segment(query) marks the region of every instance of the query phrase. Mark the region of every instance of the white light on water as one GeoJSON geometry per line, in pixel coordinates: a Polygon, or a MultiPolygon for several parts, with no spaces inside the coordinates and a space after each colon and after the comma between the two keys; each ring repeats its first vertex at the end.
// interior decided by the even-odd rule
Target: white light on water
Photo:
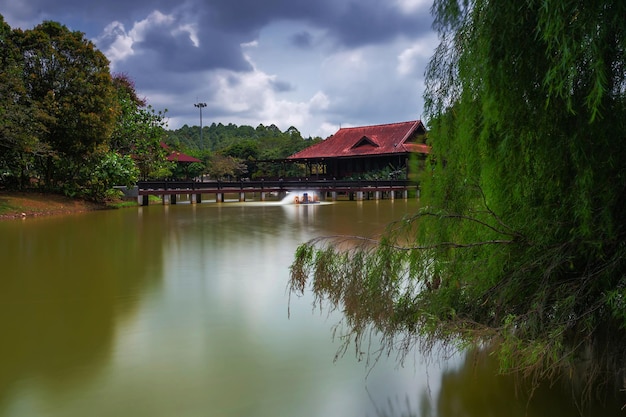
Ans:
{"type": "Polygon", "coordinates": [[[302,191],[297,191],[287,192],[287,195],[281,200],[281,204],[299,204],[307,199],[309,203],[314,202],[316,203],[320,201],[320,197],[318,192],[309,190],[304,190],[302,191]]]}

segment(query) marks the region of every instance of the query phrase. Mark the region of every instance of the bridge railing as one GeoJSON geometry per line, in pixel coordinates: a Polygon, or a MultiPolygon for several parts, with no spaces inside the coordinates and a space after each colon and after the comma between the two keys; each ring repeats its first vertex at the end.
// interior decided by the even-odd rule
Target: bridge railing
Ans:
{"type": "Polygon", "coordinates": [[[308,189],[317,190],[359,189],[372,188],[405,188],[416,187],[415,183],[408,180],[397,179],[387,180],[318,180],[302,179],[300,180],[264,180],[242,181],[210,181],[206,182],[194,181],[139,181],[137,185],[140,191],[151,190],[191,190],[189,191],[213,189],[214,190],[234,191],[257,190],[285,190],[283,191],[308,189]]]}

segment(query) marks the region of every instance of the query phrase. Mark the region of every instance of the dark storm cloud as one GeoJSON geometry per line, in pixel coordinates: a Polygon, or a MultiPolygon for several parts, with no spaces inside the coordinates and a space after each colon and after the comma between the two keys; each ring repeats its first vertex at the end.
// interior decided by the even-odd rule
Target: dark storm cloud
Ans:
{"type": "Polygon", "coordinates": [[[225,33],[207,30],[199,34],[204,37],[198,40],[203,47],[195,46],[187,33],[169,33],[161,27],[156,26],[144,33],[144,39],[134,44],[133,48],[137,54],[134,59],[141,62],[143,55],[154,53],[156,60],[155,64],[164,69],[181,72],[191,72],[208,68],[226,68],[237,71],[248,71],[252,69],[249,63],[244,60],[240,50],[241,38],[225,33]]]}
{"type": "MultiPolygon", "coordinates": [[[[390,1],[366,0],[322,0],[318,1],[302,0],[270,0],[266,1],[250,0],[214,0],[204,2],[213,13],[214,22],[221,27],[245,31],[258,29],[271,21],[284,19],[299,20],[309,23],[319,28],[327,30],[329,35],[334,38],[338,44],[348,46],[357,46],[372,43],[378,43],[402,34],[413,35],[429,32],[431,28],[431,18],[427,8],[418,12],[404,13],[390,1]]],[[[306,34],[302,33],[303,37],[295,40],[306,42],[306,34]]]]}
{"type": "Polygon", "coordinates": [[[346,8],[339,14],[331,17],[332,21],[324,20],[320,22],[330,29],[334,37],[343,45],[352,47],[383,42],[401,35],[408,35],[413,36],[431,31],[430,15],[426,13],[412,14],[408,15],[400,13],[398,9],[390,6],[391,2],[385,2],[381,4],[369,2],[349,2],[346,8]]]}
{"type": "Polygon", "coordinates": [[[155,10],[168,14],[184,11],[198,20],[201,37],[207,40],[202,34],[210,29],[239,36],[249,42],[261,28],[272,21],[289,19],[303,21],[325,30],[341,45],[354,46],[380,42],[401,34],[414,34],[430,31],[430,17],[427,10],[405,14],[390,1],[366,0],[321,0],[317,1],[303,0],[192,0],[182,3],[177,0],[110,0],[106,1],[64,0],[0,0],[1,9],[16,19],[23,20],[36,14],[38,18],[78,23],[72,29],[83,31],[93,38],[111,21],[116,20],[128,26],[155,10]]]}

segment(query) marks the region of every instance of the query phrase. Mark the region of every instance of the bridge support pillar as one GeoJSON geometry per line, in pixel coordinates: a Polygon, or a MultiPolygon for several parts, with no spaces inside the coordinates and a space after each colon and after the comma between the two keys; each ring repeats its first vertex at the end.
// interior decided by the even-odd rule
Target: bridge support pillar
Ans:
{"type": "Polygon", "coordinates": [[[405,200],[408,199],[408,190],[405,189],[403,192],[403,197],[405,200]]]}
{"type": "Polygon", "coordinates": [[[391,201],[395,200],[395,190],[391,190],[389,193],[389,197],[391,201]]]}
{"type": "Polygon", "coordinates": [[[265,201],[266,199],[266,192],[261,191],[263,192],[260,193],[260,197],[261,201],[265,201]]]}
{"type": "Polygon", "coordinates": [[[170,203],[170,195],[164,194],[163,193],[162,200],[162,204],[165,205],[169,205],[170,203]]]}
{"type": "Polygon", "coordinates": [[[374,199],[376,200],[380,200],[381,196],[381,192],[379,191],[375,191],[374,194],[374,199]]]}
{"type": "Polygon", "coordinates": [[[149,196],[147,195],[138,195],[138,204],[142,206],[148,206],[149,204],[149,196]]]}
{"type": "Polygon", "coordinates": [[[239,201],[241,202],[245,202],[245,194],[244,192],[240,192],[239,195],[239,201]]]}
{"type": "Polygon", "coordinates": [[[337,199],[337,193],[336,191],[332,191],[331,194],[331,201],[336,201],[337,199]]]}
{"type": "Polygon", "coordinates": [[[357,191],[356,194],[356,200],[359,201],[363,201],[364,199],[364,192],[362,191],[357,191]]]}
{"type": "Polygon", "coordinates": [[[216,196],[216,202],[219,203],[223,203],[224,201],[224,194],[222,193],[217,193],[216,196]]]}

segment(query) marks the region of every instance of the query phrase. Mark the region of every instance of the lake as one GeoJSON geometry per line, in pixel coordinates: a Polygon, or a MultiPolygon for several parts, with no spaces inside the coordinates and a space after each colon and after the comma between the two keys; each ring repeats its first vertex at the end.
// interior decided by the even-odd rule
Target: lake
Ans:
{"type": "MultiPolygon", "coordinates": [[[[310,295],[290,298],[286,290],[295,247],[313,237],[338,234],[375,236],[391,221],[416,210],[417,200],[356,201],[343,201],[304,206],[264,202],[159,205],[65,216],[0,222],[0,416],[82,417],[87,416],[242,416],[260,417],[393,416],[449,417],[456,416],[572,416],[577,411],[566,391],[541,389],[531,403],[517,396],[512,379],[495,375],[498,368],[488,359],[476,362],[462,355],[426,361],[414,352],[401,367],[395,357],[384,357],[373,367],[357,360],[352,351],[334,361],[339,344],[331,335],[339,315],[313,310],[310,295]]],[[[592,405],[586,415],[621,415],[618,404],[592,405]]]]}

